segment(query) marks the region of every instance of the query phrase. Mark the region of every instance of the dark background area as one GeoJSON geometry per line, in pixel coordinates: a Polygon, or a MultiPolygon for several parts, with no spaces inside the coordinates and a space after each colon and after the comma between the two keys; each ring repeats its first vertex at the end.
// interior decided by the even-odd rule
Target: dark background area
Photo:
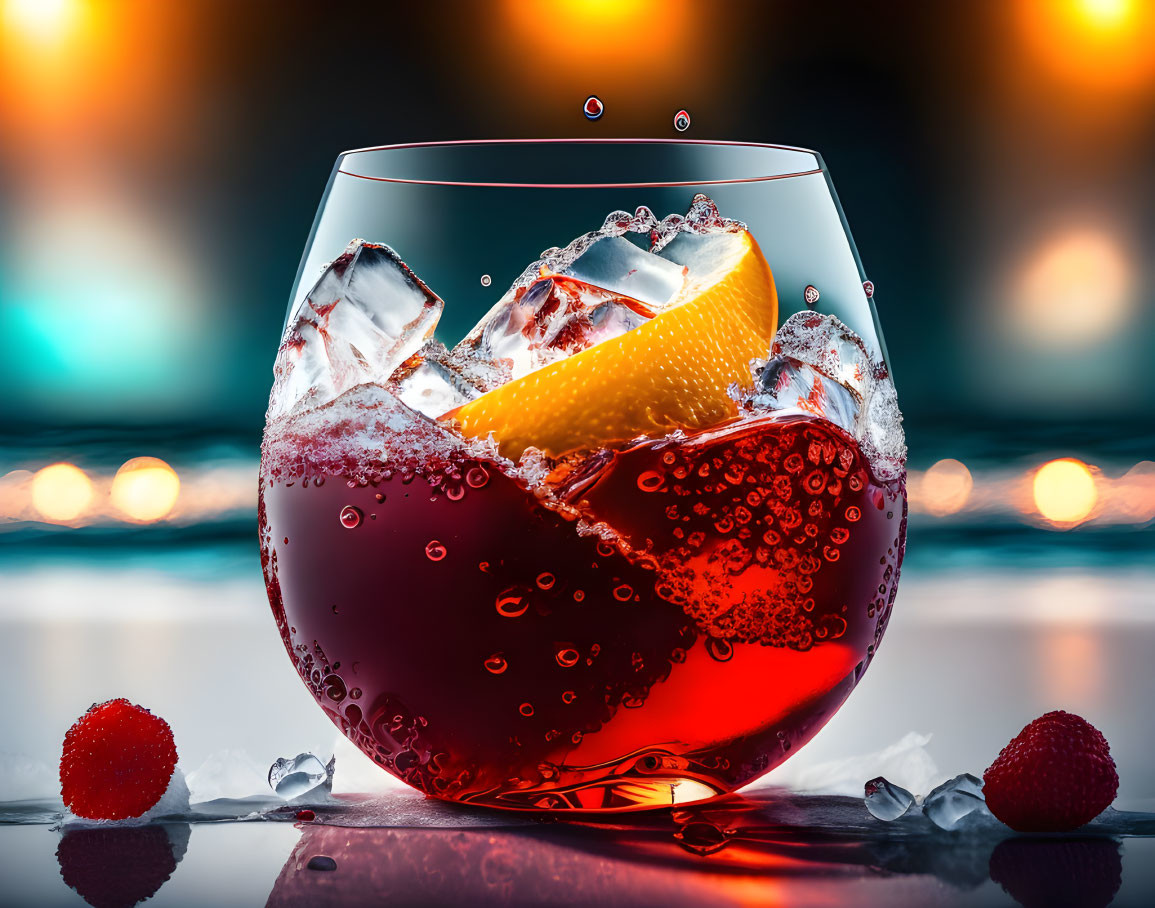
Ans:
{"type": "MultiPolygon", "coordinates": [[[[694,120],[688,136],[796,144],[817,149],[830,167],[879,303],[915,457],[948,454],[952,434],[996,420],[1016,433],[1038,430],[1101,440],[1091,423],[1148,419],[1155,406],[1142,366],[1152,338],[1152,201],[1155,196],[1155,67],[1150,66],[1150,17],[1142,3],[1120,27],[1095,22],[1093,4],[973,2],[858,4],[766,3],[522,2],[368,5],[262,3],[88,4],[54,46],[34,54],[9,27],[0,77],[0,226],[0,377],[6,388],[6,426],[24,437],[60,427],[151,426],[160,436],[191,429],[257,440],[288,290],[329,169],[342,149],[414,140],[549,136],[672,136],[672,113],[686,107],[694,120]],[[1057,343],[1035,343],[1004,316],[1016,306],[1014,275],[1069,228],[1098,230],[1123,261],[1126,297],[1111,329],[1087,344],[1068,331],[1057,343]],[[603,119],[589,123],[580,106],[590,92],[607,104],[603,119]],[[1066,42],[1066,59],[1053,59],[1055,42],[1066,42]]],[[[1095,312],[1097,280],[1083,275],[1085,301],[1065,306],[1095,312]]]]}

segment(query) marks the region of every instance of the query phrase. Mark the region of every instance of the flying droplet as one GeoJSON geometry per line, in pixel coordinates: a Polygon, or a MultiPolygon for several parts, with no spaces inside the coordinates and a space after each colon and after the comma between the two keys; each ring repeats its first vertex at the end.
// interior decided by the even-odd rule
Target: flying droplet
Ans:
{"type": "Polygon", "coordinates": [[[356,528],[362,521],[363,515],[362,511],[356,507],[351,505],[347,505],[340,510],[339,519],[341,523],[345,528],[350,529],[356,528]]]}
{"type": "Polygon", "coordinates": [[[447,552],[446,548],[439,540],[432,540],[425,546],[425,553],[429,560],[436,562],[445,559],[447,552]]]}

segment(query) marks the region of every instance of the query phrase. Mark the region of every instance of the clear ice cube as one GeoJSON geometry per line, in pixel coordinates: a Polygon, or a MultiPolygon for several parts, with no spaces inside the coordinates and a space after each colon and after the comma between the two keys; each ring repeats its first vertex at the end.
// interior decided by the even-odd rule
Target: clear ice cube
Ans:
{"type": "Polygon", "coordinates": [[[684,266],[640,248],[622,236],[607,236],[595,241],[565,269],[563,273],[591,285],[640,301],[656,312],[666,308],[677,298],[685,283],[687,270],[684,266]]]}
{"type": "Polygon", "coordinates": [[[331,791],[335,764],[335,756],[325,765],[313,753],[302,753],[293,758],[279,758],[271,765],[268,775],[269,785],[276,794],[286,800],[293,800],[308,794],[327,794],[331,791]]]}
{"type": "Polygon", "coordinates": [[[487,388],[479,371],[463,368],[464,364],[455,360],[441,342],[429,341],[416,356],[412,357],[395,372],[388,385],[389,390],[409,407],[433,419],[480,396],[487,388]]]}
{"type": "Polygon", "coordinates": [[[861,340],[836,317],[808,311],[795,313],[778,329],[769,359],[758,374],[754,394],[744,403],[758,409],[798,409],[827,418],[854,436],[880,479],[889,480],[901,476],[905,468],[906,445],[894,386],[884,365],[870,358],[861,340]]]}
{"type": "Polygon", "coordinates": [[[401,260],[388,246],[355,240],[327,268],[300,307],[278,353],[268,415],[270,419],[281,417],[296,409],[323,405],[356,385],[370,381],[383,382],[432,335],[444,304],[401,260]]]}
{"type": "Polygon", "coordinates": [[[944,783],[933,790],[924,798],[922,806],[924,814],[939,828],[948,831],[953,831],[972,821],[989,816],[989,812],[982,791],[983,783],[973,775],[964,773],[944,783]]]}
{"type": "Polygon", "coordinates": [[[867,782],[864,787],[864,802],[867,809],[875,818],[888,822],[893,821],[906,814],[915,802],[915,798],[912,793],[892,783],[880,776],[867,782]]]}
{"type": "Polygon", "coordinates": [[[712,273],[729,268],[746,251],[746,241],[740,234],[732,232],[694,233],[686,231],[677,231],[657,251],[658,257],[684,267],[688,274],[688,279],[691,286],[697,281],[712,273]]]}
{"type": "Polygon", "coordinates": [[[504,297],[453,351],[452,356],[457,361],[492,364],[500,370],[503,382],[513,380],[603,341],[619,336],[648,321],[654,313],[638,301],[565,275],[549,275],[504,297]]]}

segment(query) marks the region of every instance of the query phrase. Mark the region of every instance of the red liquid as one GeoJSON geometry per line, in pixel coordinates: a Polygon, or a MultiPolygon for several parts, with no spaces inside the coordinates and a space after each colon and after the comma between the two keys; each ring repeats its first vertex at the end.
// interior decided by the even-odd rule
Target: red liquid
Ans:
{"type": "Polygon", "coordinates": [[[461,459],[359,485],[354,468],[302,453],[298,469],[263,470],[260,540],[275,620],[299,673],[334,723],[379,765],[431,796],[511,808],[616,810],[694,801],[733,790],[771,769],[816,733],[844,701],[871,659],[889,618],[905,542],[905,486],[877,482],[852,438],[823,420],[764,416],[742,420],[674,443],[647,443],[601,459],[566,479],[552,508],[489,462],[461,459]],[[620,542],[579,534],[577,517],[611,526],[620,542]]]}

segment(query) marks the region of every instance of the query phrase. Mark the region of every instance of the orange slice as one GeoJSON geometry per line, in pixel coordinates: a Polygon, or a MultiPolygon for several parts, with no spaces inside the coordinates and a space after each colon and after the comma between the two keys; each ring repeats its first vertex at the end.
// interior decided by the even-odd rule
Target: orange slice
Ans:
{"type": "Polygon", "coordinates": [[[771,271],[752,235],[736,233],[712,273],[693,281],[682,294],[683,300],[635,329],[499,387],[441,417],[456,420],[464,435],[483,438],[492,432],[503,454],[516,460],[529,445],[553,457],[580,448],[591,449],[645,435],[662,435],[679,428],[696,429],[708,427],[737,414],[737,407],[727,391],[733,383],[746,388],[752,384],[749,360],[767,356],[777,324],[777,297],[771,271]]]}

